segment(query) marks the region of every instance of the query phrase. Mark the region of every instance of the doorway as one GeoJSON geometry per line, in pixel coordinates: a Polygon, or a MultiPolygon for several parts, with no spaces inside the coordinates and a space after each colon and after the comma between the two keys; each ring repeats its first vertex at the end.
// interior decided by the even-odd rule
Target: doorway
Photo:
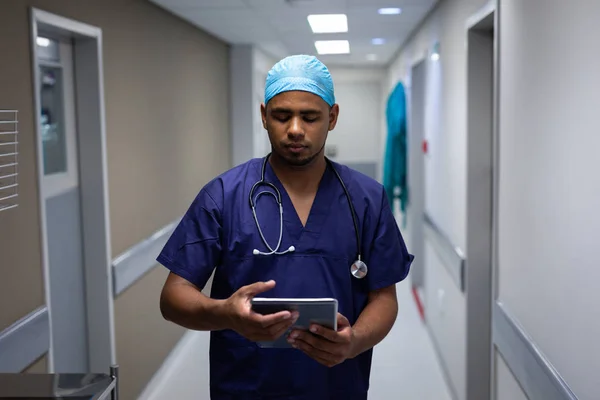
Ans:
{"type": "Polygon", "coordinates": [[[38,184],[46,300],[50,319],[50,346],[48,371],[53,372],[105,372],[115,361],[113,317],[113,302],[109,232],[102,69],[101,31],[97,28],[36,9],[31,9],[33,75],[37,139],[38,184]]]}
{"type": "Polygon", "coordinates": [[[478,13],[468,20],[467,27],[467,223],[466,261],[465,278],[467,305],[466,399],[490,398],[491,393],[492,359],[492,335],[491,326],[492,316],[493,244],[494,230],[493,215],[494,211],[495,129],[495,77],[497,60],[495,50],[496,30],[495,13],[495,1],[492,1],[478,13]]]}
{"type": "Polygon", "coordinates": [[[411,271],[411,283],[419,308],[421,316],[424,319],[424,312],[421,308],[423,296],[422,292],[425,282],[425,264],[424,260],[425,248],[424,225],[425,189],[425,167],[423,147],[425,136],[425,101],[427,64],[424,59],[414,64],[411,70],[410,95],[410,110],[408,136],[408,172],[409,200],[407,209],[408,229],[410,239],[410,247],[413,253],[420,256],[415,257],[411,271]]]}
{"type": "Polygon", "coordinates": [[[39,112],[41,135],[43,182],[42,198],[46,211],[45,231],[47,239],[48,261],[50,269],[50,294],[53,313],[53,331],[54,367],[56,372],[88,372],[88,351],[85,288],[85,280],[83,268],[81,212],[79,177],[74,81],[73,46],[70,40],[60,38],[56,39],[40,36],[36,40],[38,48],[38,73],[40,78],[37,88],[40,100],[40,108],[39,112]]]}

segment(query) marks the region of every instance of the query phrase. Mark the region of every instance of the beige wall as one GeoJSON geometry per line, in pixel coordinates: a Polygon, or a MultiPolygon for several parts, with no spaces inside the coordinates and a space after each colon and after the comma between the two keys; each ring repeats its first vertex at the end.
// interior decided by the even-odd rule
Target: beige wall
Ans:
{"type": "Polygon", "coordinates": [[[45,354],[22,372],[27,373],[37,374],[41,373],[47,373],[48,371],[48,359],[47,354],[45,354]]]}
{"type": "MultiPolygon", "coordinates": [[[[13,0],[3,3],[0,15],[0,107],[20,110],[20,207],[0,214],[0,304],[12,304],[0,309],[0,331],[44,303],[37,187],[34,119],[31,75],[29,6],[35,7],[102,28],[103,42],[109,195],[112,251],[114,257],[184,213],[198,191],[209,179],[230,166],[228,109],[229,105],[228,71],[229,61],[227,45],[143,0],[106,0],[84,1],[62,0],[13,0]]],[[[159,290],[166,276],[165,271],[158,269],[148,274],[114,301],[118,363],[122,364],[123,398],[134,398],[159,366],[183,331],[161,320],[158,305],[159,290]]]]}
{"type": "Polygon", "coordinates": [[[34,126],[31,69],[30,64],[30,40],[27,8],[24,1],[2,2],[2,10],[0,14],[0,109],[19,109],[20,147],[19,164],[19,207],[0,213],[0,330],[4,329],[36,308],[44,304],[43,280],[41,264],[41,253],[36,175],[34,126]]]}
{"type": "Polygon", "coordinates": [[[116,341],[116,346],[122,381],[120,392],[123,399],[134,399],[143,389],[174,346],[184,333],[184,329],[165,321],[158,311],[160,291],[168,272],[163,268],[156,268],[151,272],[139,283],[129,288],[121,294],[115,307],[116,341]]]}

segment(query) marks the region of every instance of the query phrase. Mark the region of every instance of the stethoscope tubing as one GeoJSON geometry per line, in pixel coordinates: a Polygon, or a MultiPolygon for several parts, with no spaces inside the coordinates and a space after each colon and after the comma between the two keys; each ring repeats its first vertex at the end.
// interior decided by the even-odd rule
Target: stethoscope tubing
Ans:
{"type": "MultiPolygon", "coordinates": [[[[275,185],[269,182],[265,181],[265,177],[266,167],[270,154],[268,154],[263,161],[261,172],[261,179],[252,186],[249,196],[249,201],[255,222],[261,238],[268,249],[271,253],[263,253],[263,255],[280,254],[284,254],[278,252],[282,240],[283,226],[283,210],[281,193],[275,185]],[[277,246],[274,250],[268,243],[262,232],[256,213],[255,205],[258,197],[263,194],[269,194],[274,196],[278,204],[280,215],[280,232],[277,246]],[[272,189],[274,192],[265,191],[261,192],[254,198],[253,196],[256,189],[261,185],[265,185],[272,189]]],[[[357,260],[362,262],[362,252],[358,220],[352,200],[348,190],[343,180],[331,161],[325,156],[328,167],[332,169],[335,174],[337,179],[341,185],[347,199],[352,217],[354,227],[357,250],[357,260]]]]}

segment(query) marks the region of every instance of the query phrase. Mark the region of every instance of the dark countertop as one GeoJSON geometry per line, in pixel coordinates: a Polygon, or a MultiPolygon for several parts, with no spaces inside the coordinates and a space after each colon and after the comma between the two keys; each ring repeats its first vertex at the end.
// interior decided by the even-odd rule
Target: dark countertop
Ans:
{"type": "Polygon", "coordinates": [[[17,400],[30,399],[35,399],[39,400],[48,399],[93,400],[99,399],[102,394],[106,393],[114,380],[107,374],[30,374],[0,374],[0,399],[6,400],[11,399],[17,400]]]}

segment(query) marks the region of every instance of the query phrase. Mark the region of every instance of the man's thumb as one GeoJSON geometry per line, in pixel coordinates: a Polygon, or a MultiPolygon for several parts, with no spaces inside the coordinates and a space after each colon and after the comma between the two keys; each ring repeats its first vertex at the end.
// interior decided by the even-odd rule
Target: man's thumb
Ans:
{"type": "Polygon", "coordinates": [[[258,294],[265,292],[274,288],[276,284],[274,280],[269,280],[271,281],[263,282],[258,282],[247,286],[246,289],[246,293],[249,297],[253,297],[258,294]]]}

